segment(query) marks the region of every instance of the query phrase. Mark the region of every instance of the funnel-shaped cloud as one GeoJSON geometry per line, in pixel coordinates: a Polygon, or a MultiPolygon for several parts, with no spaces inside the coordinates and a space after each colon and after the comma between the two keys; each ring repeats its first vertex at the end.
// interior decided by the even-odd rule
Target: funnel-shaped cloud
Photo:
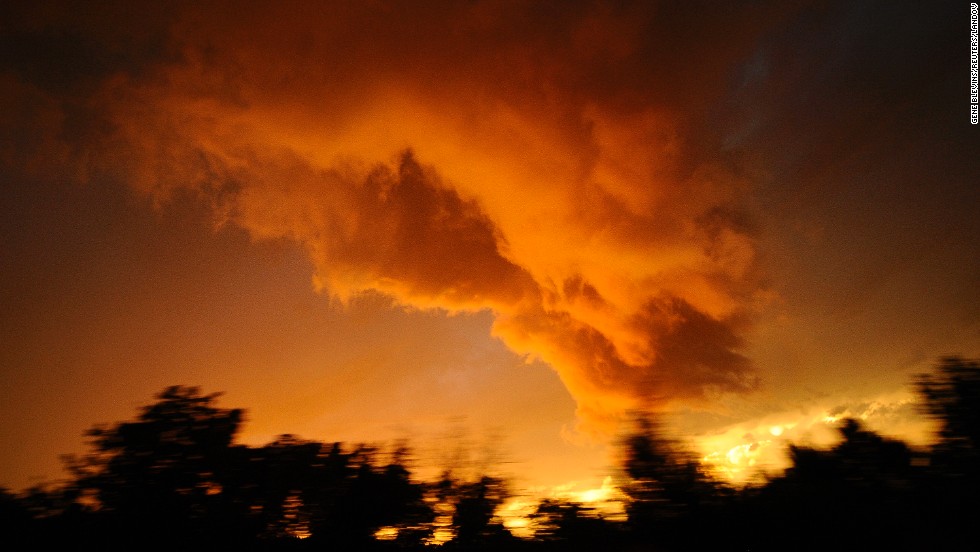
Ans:
{"type": "Polygon", "coordinates": [[[126,30],[127,11],[112,14],[113,26],[82,20],[52,20],[42,13],[22,15],[22,36],[79,36],[100,62],[59,84],[10,64],[4,72],[5,94],[34,116],[4,125],[48,137],[7,148],[5,162],[30,169],[41,158],[69,160],[78,174],[114,175],[159,200],[190,191],[213,203],[218,223],[241,225],[257,238],[289,238],[304,245],[316,266],[315,282],[325,292],[343,300],[369,290],[386,293],[405,306],[454,312],[489,309],[497,315],[493,333],[515,351],[548,362],[560,375],[594,429],[629,408],[745,391],[755,386],[750,363],[737,351],[757,290],[753,241],[740,206],[748,189],[747,177],[724,155],[708,109],[728,85],[730,65],[745,56],[760,31],[780,18],[776,10],[751,9],[723,18],[699,19],[698,8],[598,2],[547,8],[536,2],[364,3],[176,4],[166,18],[143,23],[154,40],[135,41],[126,30]]]}

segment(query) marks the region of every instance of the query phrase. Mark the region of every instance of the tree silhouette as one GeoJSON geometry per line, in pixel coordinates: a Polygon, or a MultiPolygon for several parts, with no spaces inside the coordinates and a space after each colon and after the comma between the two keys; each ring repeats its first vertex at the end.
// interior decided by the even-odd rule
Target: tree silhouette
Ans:
{"type": "Polygon", "coordinates": [[[133,541],[179,542],[197,540],[219,535],[228,525],[225,488],[234,484],[236,472],[233,465],[244,456],[231,445],[244,415],[240,409],[222,409],[213,405],[219,394],[203,395],[197,387],[171,386],[156,396],[158,402],[142,408],[136,421],[120,423],[110,427],[98,426],[88,431],[93,451],[84,457],[71,459],[70,467],[76,475],[76,484],[81,491],[92,491],[104,516],[111,518],[118,536],[133,541]]]}
{"type": "Polygon", "coordinates": [[[132,420],[90,429],[90,453],[68,460],[75,478],[64,485],[37,486],[17,494],[0,489],[0,530],[7,543],[28,542],[39,548],[74,545],[108,549],[162,547],[184,550],[227,548],[254,550],[375,550],[427,548],[437,527],[454,537],[443,546],[448,550],[539,550],[616,549],[693,550],[721,548],[764,550],[974,549],[980,542],[975,521],[980,509],[978,414],[980,407],[980,362],[954,357],[941,358],[933,372],[914,378],[923,411],[937,422],[937,441],[927,452],[871,431],[852,418],[839,423],[839,443],[823,449],[795,444],[787,448],[792,466],[763,485],[736,492],[712,479],[690,452],[649,414],[636,415],[633,431],[622,439],[621,489],[628,498],[626,523],[608,522],[582,504],[556,500],[541,501],[532,517],[539,529],[535,541],[518,541],[496,520],[496,511],[509,494],[503,479],[486,475],[462,480],[447,470],[438,481],[426,483],[412,480],[409,449],[403,444],[386,453],[373,446],[312,441],[286,434],[259,448],[234,443],[244,411],[217,407],[218,394],[204,394],[196,387],[169,386],[132,420]],[[381,543],[373,536],[380,528],[397,529],[397,539],[381,543]]]}
{"type": "Polygon", "coordinates": [[[248,504],[255,516],[253,532],[264,539],[290,539],[308,536],[315,503],[311,503],[312,490],[319,481],[317,470],[323,445],[317,442],[304,440],[292,435],[286,434],[278,437],[272,442],[262,447],[250,450],[247,472],[243,474],[240,486],[242,490],[242,501],[248,504]]]}
{"type": "Polygon", "coordinates": [[[622,490],[631,498],[626,506],[629,527],[634,537],[646,541],[653,540],[662,545],[675,546],[685,542],[687,547],[694,543],[708,547],[714,534],[696,530],[694,524],[714,522],[722,496],[718,482],[708,476],[695,456],[678,441],[668,436],[658,421],[649,414],[639,414],[634,417],[634,429],[623,441],[624,458],[623,469],[628,479],[622,490]]]}
{"type": "Polygon", "coordinates": [[[322,466],[318,468],[317,486],[313,489],[312,500],[316,507],[311,530],[315,541],[329,540],[344,543],[349,546],[362,547],[373,541],[373,536],[378,529],[389,526],[405,530],[402,543],[411,532],[418,536],[419,525],[431,522],[431,509],[423,502],[424,490],[421,485],[412,481],[410,473],[404,464],[409,452],[404,446],[396,449],[389,463],[383,465],[379,460],[380,455],[375,448],[362,445],[345,454],[338,443],[322,458],[322,466]]]}
{"type": "Polygon", "coordinates": [[[933,530],[939,544],[951,546],[966,543],[973,548],[980,546],[980,531],[975,521],[980,512],[980,361],[951,356],[940,359],[932,373],[918,375],[914,381],[920,397],[923,412],[938,423],[937,441],[932,449],[930,469],[930,485],[921,495],[921,499],[934,505],[924,520],[933,530]]]}
{"type": "Polygon", "coordinates": [[[845,419],[837,426],[842,441],[827,450],[805,446],[789,445],[789,453],[792,464],[783,475],[774,478],[751,500],[749,517],[766,520],[768,527],[755,533],[751,541],[752,548],[762,550],[826,550],[903,549],[913,543],[924,546],[919,529],[923,513],[915,500],[916,490],[922,483],[922,474],[913,464],[913,451],[904,442],[882,436],[866,429],[856,419],[845,419]]]}
{"type": "Polygon", "coordinates": [[[483,542],[497,540],[508,534],[501,524],[492,522],[496,510],[507,497],[506,487],[502,479],[485,475],[472,482],[450,482],[450,491],[454,496],[455,506],[452,521],[456,534],[452,543],[471,546],[483,542]]]}
{"type": "MultiPolygon", "coordinates": [[[[81,504],[75,499],[88,493],[97,503],[98,513],[89,524],[97,524],[113,543],[140,546],[150,542],[182,547],[228,546],[263,543],[268,547],[307,538],[315,546],[325,545],[361,548],[373,542],[373,533],[383,526],[394,526],[419,536],[420,528],[431,527],[432,510],[424,501],[424,486],[413,481],[406,464],[410,454],[406,445],[399,446],[384,463],[377,449],[363,444],[347,452],[339,442],[329,445],[285,434],[259,449],[233,443],[243,417],[242,410],[216,407],[217,394],[202,394],[197,387],[171,386],[156,396],[156,402],[142,408],[136,420],[88,430],[92,452],[68,460],[76,480],[63,491],[70,492],[69,505],[81,504]]],[[[38,492],[19,502],[43,504],[35,510],[58,514],[53,494],[38,492]]],[[[402,544],[412,540],[403,536],[402,544]]]]}
{"type": "Polygon", "coordinates": [[[536,528],[535,538],[556,548],[571,550],[586,550],[609,549],[615,546],[619,537],[607,521],[592,508],[576,502],[556,499],[545,499],[540,502],[531,516],[536,528]]]}
{"type": "Polygon", "coordinates": [[[0,543],[7,542],[30,542],[35,540],[35,515],[21,498],[7,489],[0,487],[0,543]]]}
{"type": "MultiPolygon", "coordinates": [[[[922,400],[922,410],[939,423],[937,450],[942,454],[974,460],[980,452],[980,361],[954,357],[943,357],[935,368],[934,373],[917,375],[915,379],[916,388],[922,400]]],[[[971,461],[972,467],[977,465],[971,461]]]]}

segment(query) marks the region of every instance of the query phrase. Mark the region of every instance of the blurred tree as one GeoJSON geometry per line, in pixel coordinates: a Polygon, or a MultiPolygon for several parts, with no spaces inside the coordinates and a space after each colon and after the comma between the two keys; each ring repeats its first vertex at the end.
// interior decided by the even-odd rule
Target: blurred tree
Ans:
{"type": "Polygon", "coordinates": [[[540,541],[554,543],[564,549],[585,550],[608,549],[612,548],[618,536],[608,522],[592,508],[573,501],[546,499],[539,503],[531,517],[536,527],[535,538],[540,541]]]}
{"type": "Polygon", "coordinates": [[[453,516],[453,524],[456,529],[456,541],[465,544],[479,542],[500,533],[503,527],[490,524],[495,512],[507,497],[507,492],[502,479],[485,475],[472,483],[465,483],[457,486],[458,498],[456,502],[456,510],[453,516]]]}
{"type": "Polygon", "coordinates": [[[398,531],[398,543],[403,546],[413,546],[420,545],[429,537],[435,513],[425,499],[426,491],[425,485],[412,480],[409,465],[412,451],[403,443],[397,446],[392,454],[390,462],[385,466],[381,475],[384,492],[380,512],[384,513],[375,523],[395,527],[398,531]]]}
{"type": "Polygon", "coordinates": [[[716,482],[706,474],[697,458],[683,447],[680,442],[667,436],[658,422],[645,413],[634,419],[635,429],[623,442],[625,457],[622,465],[629,479],[623,489],[632,500],[626,509],[630,517],[638,517],[650,522],[649,518],[666,518],[675,517],[698,506],[701,502],[713,496],[716,490],[716,482]]]}
{"type": "Polygon", "coordinates": [[[320,457],[324,445],[317,442],[304,440],[289,434],[284,434],[262,447],[250,450],[248,472],[243,481],[244,501],[251,505],[250,509],[257,517],[255,524],[256,533],[266,539],[292,539],[308,536],[314,504],[309,503],[313,488],[318,483],[317,472],[321,466],[320,457]]]}
{"type": "Polygon", "coordinates": [[[901,549],[914,543],[920,545],[917,526],[922,514],[913,497],[921,476],[912,464],[913,452],[904,442],[882,436],[866,429],[856,419],[844,419],[838,428],[842,441],[827,450],[790,444],[788,451],[792,464],[783,475],[772,479],[753,500],[750,518],[765,520],[767,525],[759,528],[749,540],[752,548],[762,550],[826,550],[901,549]]]}
{"type": "Polygon", "coordinates": [[[386,464],[378,460],[381,456],[374,447],[361,445],[346,453],[338,442],[322,448],[315,463],[310,484],[303,487],[301,498],[309,516],[309,531],[313,543],[327,543],[349,548],[363,548],[373,543],[375,533],[384,526],[398,529],[399,544],[416,544],[427,536],[433,515],[431,508],[424,501],[425,488],[422,484],[412,481],[407,462],[410,455],[408,448],[403,445],[396,448],[386,464]]]}
{"type": "Polygon", "coordinates": [[[930,460],[928,485],[920,494],[919,500],[933,505],[920,522],[931,529],[930,533],[937,536],[931,544],[939,548],[980,548],[980,527],[976,522],[980,512],[980,360],[951,356],[939,359],[932,373],[917,375],[915,385],[920,397],[923,412],[938,423],[937,440],[933,447],[930,460]]]}
{"type": "Polygon", "coordinates": [[[799,481],[821,485],[834,484],[840,481],[850,485],[883,490],[890,488],[908,488],[912,470],[912,451],[905,442],[884,437],[864,428],[858,420],[850,418],[841,421],[838,430],[842,438],[841,442],[826,451],[791,444],[789,448],[792,467],[787,470],[787,476],[799,481]]]}
{"type": "Polygon", "coordinates": [[[214,403],[219,394],[203,395],[197,387],[171,386],[156,396],[158,402],[142,408],[137,420],[89,429],[93,451],[83,457],[69,459],[69,466],[76,476],[76,485],[82,491],[93,490],[103,515],[112,518],[117,536],[132,541],[168,542],[198,540],[208,536],[230,538],[221,529],[236,527],[235,520],[228,519],[229,505],[227,497],[234,495],[231,488],[236,482],[236,464],[245,458],[245,447],[233,447],[232,443],[243,418],[243,410],[217,408],[214,403]]]}
{"type": "Polygon", "coordinates": [[[134,546],[152,542],[183,546],[217,544],[232,546],[263,541],[268,546],[308,538],[312,544],[359,548],[372,543],[375,531],[384,526],[417,528],[431,521],[431,509],[423,502],[424,486],[412,481],[406,463],[410,453],[404,445],[395,450],[384,464],[376,448],[361,445],[348,452],[338,443],[329,445],[284,434],[264,447],[254,448],[233,444],[244,414],[238,409],[223,409],[214,405],[219,394],[202,394],[197,387],[171,386],[158,395],[155,403],[142,408],[137,420],[90,429],[92,451],[83,457],[68,459],[76,478],[72,490],[76,497],[90,491],[99,504],[101,518],[112,526],[106,531],[134,546]]]}
{"type": "Polygon", "coordinates": [[[22,498],[0,486],[0,546],[7,547],[16,542],[29,542],[33,540],[35,529],[35,517],[26,502],[22,498]]]}
{"type": "Polygon", "coordinates": [[[582,515],[583,506],[576,502],[553,499],[545,499],[538,504],[534,512],[530,517],[535,524],[535,538],[547,541],[563,541],[569,538],[569,529],[575,526],[582,515]]]}
{"type": "Polygon", "coordinates": [[[504,479],[485,475],[472,482],[463,482],[453,479],[447,471],[439,484],[440,499],[454,505],[452,516],[452,524],[455,534],[452,540],[452,545],[472,546],[508,540],[512,537],[502,524],[493,522],[497,508],[506,500],[508,493],[504,479]]]}
{"type": "Polygon", "coordinates": [[[667,436],[659,422],[646,412],[634,416],[632,432],[622,441],[624,456],[622,467],[627,480],[622,489],[630,499],[626,506],[629,527],[634,537],[644,541],[655,540],[659,545],[676,546],[684,545],[711,546],[715,533],[700,531],[695,526],[716,522],[722,496],[720,484],[706,473],[697,458],[678,441],[667,436]]]}
{"type": "MultiPolygon", "coordinates": [[[[954,356],[941,358],[933,373],[917,375],[915,379],[916,388],[922,400],[922,410],[939,423],[937,450],[943,455],[958,456],[975,460],[980,449],[980,360],[969,360],[954,356]]],[[[971,467],[976,468],[976,462],[970,462],[971,467]]]]}

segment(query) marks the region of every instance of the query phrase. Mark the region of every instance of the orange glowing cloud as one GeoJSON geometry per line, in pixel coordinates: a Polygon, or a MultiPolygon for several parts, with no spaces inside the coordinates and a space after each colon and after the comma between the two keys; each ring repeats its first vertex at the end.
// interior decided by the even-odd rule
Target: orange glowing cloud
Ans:
{"type": "Polygon", "coordinates": [[[519,354],[544,360],[560,374],[589,429],[599,429],[630,408],[709,399],[719,393],[748,391],[755,385],[751,364],[738,350],[758,292],[753,238],[739,206],[749,188],[747,177],[720,152],[719,137],[701,112],[723,88],[728,66],[751,46],[753,35],[779,15],[745,11],[725,21],[723,49],[719,27],[679,31],[678,23],[697,23],[697,13],[683,8],[615,7],[601,3],[548,9],[535,2],[381,3],[310,3],[183,5],[161,29],[163,46],[137,69],[107,70],[76,104],[90,119],[85,147],[74,153],[80,167],[91,174],[114,175],[160,201],[188,191],[213,204],[217,223],[241,225],[257,239],[287,238],[303,244],[315,264],[315,285],[340,301],[367,291],[384,292],[406,307],[454,312],[490,309],[496,316],[493,334],[519,354]],[[681,62],[676,49],[690,50],[681,62]]]}

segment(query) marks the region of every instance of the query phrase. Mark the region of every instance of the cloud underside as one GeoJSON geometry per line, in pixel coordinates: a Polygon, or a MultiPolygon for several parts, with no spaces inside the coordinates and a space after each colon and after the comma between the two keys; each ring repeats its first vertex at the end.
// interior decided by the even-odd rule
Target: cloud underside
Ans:
{"type": "Polygon", "coordinates": [[[551,11],[534,2],[460,2],[433,8],[398,2],[253,6],[175,6],[161,17],[139,22],[123,8],[97,20],[59,18],[47,13],[22,14],[17,40],[47,44],[50,36],[70,37],[54,49],[88,52],[68,74],[57,63],[66,53],[33,51],[34,63],[4,65],[3,94],[19,108],[2,115],[2,127],[18,137],[3,150],[5,165],[48,177],[53,165],[77,179],[116,178],[163,203],[178,193],[191,192],[212,205],[217,223],[242,226],[257,239],[293,239],[310,253],[317,288],[343,302],[369,291],[386,294],[405,307],[456,312],[493,311],[493,334],[517,353],[553,366],[577,403],[584,429],[601,431],[630,408],[662,406],[677,401],[708,403],[720,394],[754,389],[752,365],[738,350],[759,291],[754,240],[741,205],[751,182],[722,151],[709,109],[729,83],[731,65],[749,53],[754,38],[780,14],[748,9],[725,20],[723,49],[718,26],[683,7],[589,3],[551,11]]]}

